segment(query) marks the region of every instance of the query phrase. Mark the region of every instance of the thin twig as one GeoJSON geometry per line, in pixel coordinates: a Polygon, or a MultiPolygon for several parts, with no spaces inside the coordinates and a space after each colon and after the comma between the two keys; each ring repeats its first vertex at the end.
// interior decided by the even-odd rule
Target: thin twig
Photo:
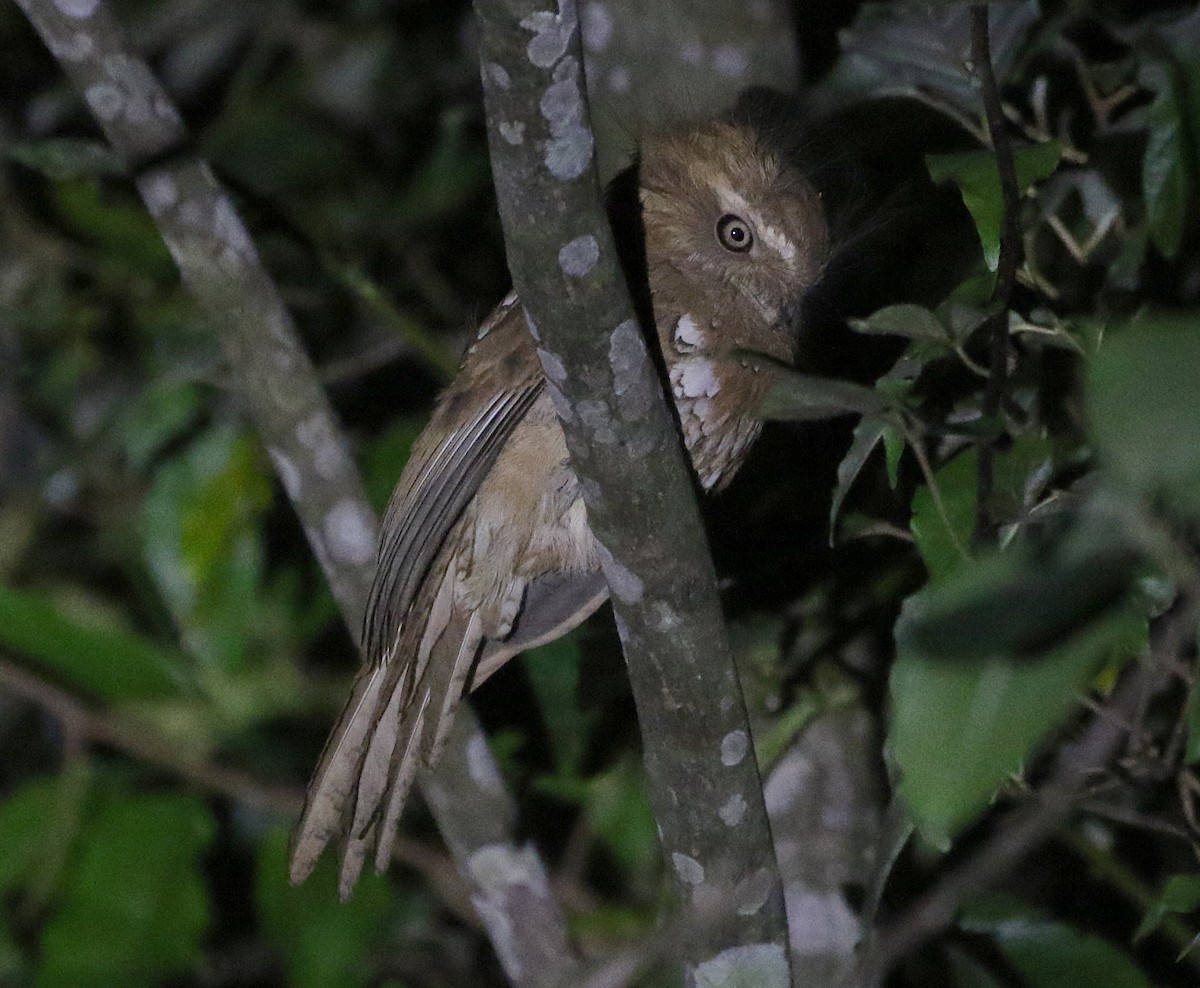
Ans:
{"type": "MultiPolygon", "coordinates": [[[[68,737],[74,740],[67,753],[69,758],[83,758],[87,746],[97,744],[107,746],[146,764],[164,770],[206,792],[218,795],[286,822],[293,820],[303,806],[304,794],[300,787],[274,785],[242,772],[191,755],[187,747],[174,742],[145,723],[115,712],[100,710],[11,661],[0,656],[0,690],[30,702],[57,720],[68,737]]],[[[447,853],[400,836],[395,843],[394,860],[419,872],[439,892],[444,903],[462,920],[474,926],[480,925],[470,900],[470,892],[447,853]]]]}
{"type": "MultiPolygon", "coordinates": [[[[1008,336],[1008,314],[1023,248],[1019,217],[1020,194],[1012,145],[1006,128],[1002,103],[991,60],[987,5],[974,5],[971,10],[971,47],[974,70],[980,82],[990,135],[1000,177],[1004,208],[1004,215],[996,284],[992,300],[994,310],[990,317],[990,373],[985,389],[982,412],[984,418],[996,417],[1002,409],[1007,382],[1008,336]]],[[[994,481],[993,459],[996,439],[983,437],[979,442],[977,507],[974,537],[977,544],[994,544],[998,527],[989,507],[994,481]]]]}

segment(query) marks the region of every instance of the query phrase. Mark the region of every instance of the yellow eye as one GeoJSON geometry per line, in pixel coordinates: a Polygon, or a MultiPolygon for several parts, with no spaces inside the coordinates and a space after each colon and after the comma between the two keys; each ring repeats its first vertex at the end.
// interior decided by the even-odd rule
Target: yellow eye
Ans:
{"type": "Polygon", "coordinates": [[[733,252],[747,252],[753,244],[753,236],[750,226],[739,217],[733,214],[724,214],[717,223],[717,236],[722,246],[733,252]]]}

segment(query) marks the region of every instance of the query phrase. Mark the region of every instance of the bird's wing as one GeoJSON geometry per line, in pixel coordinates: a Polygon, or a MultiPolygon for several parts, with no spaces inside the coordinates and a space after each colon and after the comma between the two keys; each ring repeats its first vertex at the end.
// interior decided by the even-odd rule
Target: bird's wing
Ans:
{"type": "MultiPolygon", "coordinates": [[[[373,817],[398,768],[392,755],[401,734],[407,744],[423,736],[424,711],[405,716],[418,679],[422,679],[430,650],[451,624],[450,597],[437,574],[438,586],[426,586],[432,563],[506,442],[541,391],[543,380],[524,326],[499,325],[522,316],[511,296],[485,325],[455,384],[445,394],[407,464],[385,516],[377,572],[368,603],[364,633],[368,664],[356,679],[350,697],[322,753],[293,842],[290,875],[295,883],[308,876],[325,846],[359,821],[353,829],[362,834],[364,815],[373,817]],[[405,648],[401,642],[419,631],[419,648],[405,648]],[[472,401],[472,386],[490,398],[481,404],[472,401]],[[379,771],[366,771],[368,748],[379,771]],[[418,626],[403,634],[411,611],[418,626]]],[[[479,643],[478,629],[468,626],[458,631],[459,660],[452,662],[450,688],[466,676],[479,643]],[[462,657],[473,636],[470,658],[462,657]]],[[[348,858],[361,837],[351,836],[348,858]]],[[[393,803],[404,799],[393,785],[393,803]]]]}

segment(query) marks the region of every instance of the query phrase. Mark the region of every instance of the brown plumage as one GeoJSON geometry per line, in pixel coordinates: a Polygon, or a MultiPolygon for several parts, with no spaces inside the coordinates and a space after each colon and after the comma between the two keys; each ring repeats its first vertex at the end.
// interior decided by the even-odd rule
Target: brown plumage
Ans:
{"type": "MultiPolygon", "coordinates": [[[[396,487],[383,522],[379,564],[366,618],[367,663],[322,755],[294,841],[291,876],[297,882],[309,875],[326,843],[345,836],[341,893],[348,896],[370,852],[379,871],[388,863],[401,810],[419,766],[434,763],[461,696],[515,654],[565,634],[608,599],[579,489],[518,300],[511,293],[483,323],[455,381],[442,396],[396,487]]],[[[809,184],[739,125],[713,121],[650,141],[642,154],[638,183],[654,321],[686,443],[699,483],[707,490],[726,484],[740,465],[761,426],[754,413],[770,380],[738,352],[756,351],[790,362],[795,350],[794,305],[820,274],[829,239],[819,199],[809,184]]]]}

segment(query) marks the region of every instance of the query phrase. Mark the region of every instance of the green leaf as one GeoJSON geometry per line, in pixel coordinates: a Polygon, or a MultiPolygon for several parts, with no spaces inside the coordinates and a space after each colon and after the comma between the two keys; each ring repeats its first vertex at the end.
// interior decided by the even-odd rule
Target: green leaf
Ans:
{"type": "Polygon", "coordinates": [[[37,779],[6,795],[0,806],[0,893],[6,893],[29,882],[33,871],[46,851],[46,836],[50,830],[57,798],[57,786],[53,779],[37,779]]]}
{"type": "Polygon", "coordinates": [[[118,984],[132,988],[157,985],[164,977],[191,967],[200,960],[202,940],[209,924],[209,906],[200,862],[216,828],[205,805],[194,797],[178,795],[133,796],[120,793],[103,799],[80,836],[80,853],[65,890],[62,905],[48,923],[41,938],[42,962],[35,984],[39,988],[65,988],[86,984],[118,984]]]}
{"type": "Polygon", "coordinates": [[[1149,134],[1143,158],[1142,186],[1151,240],[1165,257],[1174,258],[1178,253],[1183,235],[1191,183],[1188,165],[1188,149],[1185,123],[1186,115],[1181,81],[1170,62],[1151,61],[1143,64],[1139,74],[1140,83],[1157,94],[1148,111],[1149,134]]]}
{"type": "Polygon", "coordinates": [[[239,428],[223,425],[206,432],[181,454],[162,466],[146,498],[141,517],[144,551],[157,584],[180,627],[189,652],[209,663],[233,670],[242,667],[257,629],[261,627],[263,555],[263,535],[259,522],[272,497],[269,477],[257,442],[239,428]]]}
{"type": "Polygon", "coordinates": [[[659,854],[657,825],[646,792],[644,771],[639,758],[625,758],[611,769],[591,780],[586,807],[587,817],[593,829],[631,877],[643,879],[656,874],[655,864],[659,854]]]}
{"type": "Polygon", "coordinates": [[[878,310],[866,319],[849,319],[849,326],[857,332],[872,335],[894,335],[916,340],[930,341],[952,347],[954,342],[950,332],[932,311],[921,306],[910,304],[898,304],[878,310]]]}
{"type": "Polygon", "coordinates": [[[38,141],[18,141],[8,148],[7,153],[12,159],[54,180],[75,179],[92,176],[113,176],[123,174],[126,168],[120,157],[108,146],[96,141],[68,138],[51,138],[38,141]]]}
{"type": "Polygon", "coordinates": [[[897,625],[897,641],[902,633],[908,648],[933,658],[981,658],[994,655],[1031,656],[1058,646],[1081,626],[1108,613],[1128,597],[1136,578],[1138,557],[1121,545],[1101,545],[1071,555],[1031,553],[1021,547],[976,563],[958,573],[955,580],[910,598],[905,620],[897,625]]]}
{"type": "MultiPolygon", "coordinates": [[[[999,171],[993,151],[988,150],[926,156],[927,167],[933,181],[939,184],[951,179],[959,186],[964,202],[976,224],[988,269],[994,271],[998,264],[1004,209],[999,171]]],[[[1018,188],[1023,193],[1032,185],[1053,173],[1061,159],[1062,147],[1057,140],[1043,144],[1019,149],[1014,153],[1018,188]]]]}
{"type": "Polygon", "coordinates": [[[851,445],[838,466],[836,486],[832,498],[829,520],[829,538],[830,546],[834,544],[837,520],[843,501],[872,452],[882,439],[888,426],[885,420],[877,418],[865,418],[855,427],[851,445]]]}
{"type": "Polygon", "coordinates": [[[260,844],[256,889],[266,936],[283,958],[290,984],[300,988],[354,988],[376,983],[377,975],[369,960],[384,940],[393,909],[386,879],[373,873],[362,875],[349,902],[338,902],[338,861],[327,854],[304,885],[294,886],[288,882],[288,838],[285,830],[275,829],[260,844]]]}
{"type": "Polygon", "coordinates": [[[1151,317],[1110,333],[1100,348],[1089,375],[1088,408],[1092,436],[1104,467],[1134,494],[1165,500],[1173,509],[1200,518],[1200,404],[1195,399],[1196,382],[1200,379],[1200,324],[1183,317],[1151,317]]]}
{"type": "Polygon", "coordinates": [[[1003,955],[1030,988],[1154,988],[1146,976],[1124,951],[1095,935],[1081,931],[1063,922],[1046,918],[1015,905],[1002,910],[1000,916],[970,915],[960,924],[968,931],[990,935],[1003,955]]]}
{"type": "Polygon", "coordinates": [[[935,583],[947,578],[970,559],[966,548],[970,546],[974,525],[976,501],[977,457],[973,447],[946,463],[934,475],[937,494],[928,486],[920,487],[914,495],[910,528],[931,580],[935,583]]]}
{"type": "Polygon", "coordinates": [[[1195,764],[1200,761],[1200,680],[1190,687],[1186,711],[1188,730],[1188,738],[1184,756],[1187,764],[1195,764]]]}
{"type": "Polygon", "coordinates": [[[1189,914],[1200,910],[1200,874],[1180,874],[1173,876],[1166,882],[1160,895],[1150,904],[1134,935],[1134,941],[1140,941],[1154,932],[1169,914],[1189,914]]]}
{"type": "Polygon", "coordinates": [[[17,653],[36,666],[68,680],[77,688],[93,696],[110,701],[140,700],[176,694],[183,679],[188,661],[172,649],[161,647],[134,633],[97,621],[94,616],[71,612],[44,595],[0,585],[0,645],[17,653]]]}
{"type": "Polygon", "coordinates": [[[903,453],[907,444],[907,439],[902,430],[893,424],[889,424],[885,428],[883,434],[887,472],[890,487],[895,491],[899,482],[899,467],[903,453]]]}
{"type": "Polygon", "coordinates": [[[64,220],[81,236],[100,245],[105,261],[113,261],[141,276],[149,275],[158,281],[171,282],[177,277],[175,265],[151,217],[140,205],[123,205],[108,201],[102,196],[99,184],[91,179],[60,181],[54,188],[55,203],[64,220]]]}
{"type": "Polygon", "coordinates": [[[1107,595],[1106,574],[1072,566],[1073,558],[1056,564],[1015,549],[955,572],[953,578],[930,586],[906,600],[896,626],[897,659],[891,674],[891,751],[900,775],[900,790],[922,835],[937,847],[947,847],[954,834],[984,809],[1005,779],[1018,772],[1036,745],[1076,704],[1079,690],[1114,653],[1127,657],[1143,649],[1147,633],[1146,619],[1107,595]],[[1069,572],[1088,587],[1078,591],[1063,579],[1069,572]],[[1052,572],[1049,581],[1039,578],[1044,569],[1052,572]]]}
{"type": "Polygon", "coordinates": [[[594,719],[581,710],[579,690],[581,658],[577,636],[572,633],[524,654],[523,661],[550,737],[555,764],[560,775],[573,777],[580,771],[586,750],[590,727],[594,719]]]}
{"type": "Polygon", "coordinates": [[[131,465],[139,469],[145,468],[162,447],[176,437],[197,417],[202,405],[201,389],[193,384],[169,380],[162,380],[151,384],[127,404],[117,424],[118,438],[131,465]]]}
{"type": "Polygon", "coordinates": [[[778,379],[767,394],[760,408],[763,417],[774,420],[803,421],[826,419],[848,414],[872,415],[881,413],[889,407],[887,399],[876,390],[847,381],[804,374],[798,372],[779,370],[778,379]]]}

